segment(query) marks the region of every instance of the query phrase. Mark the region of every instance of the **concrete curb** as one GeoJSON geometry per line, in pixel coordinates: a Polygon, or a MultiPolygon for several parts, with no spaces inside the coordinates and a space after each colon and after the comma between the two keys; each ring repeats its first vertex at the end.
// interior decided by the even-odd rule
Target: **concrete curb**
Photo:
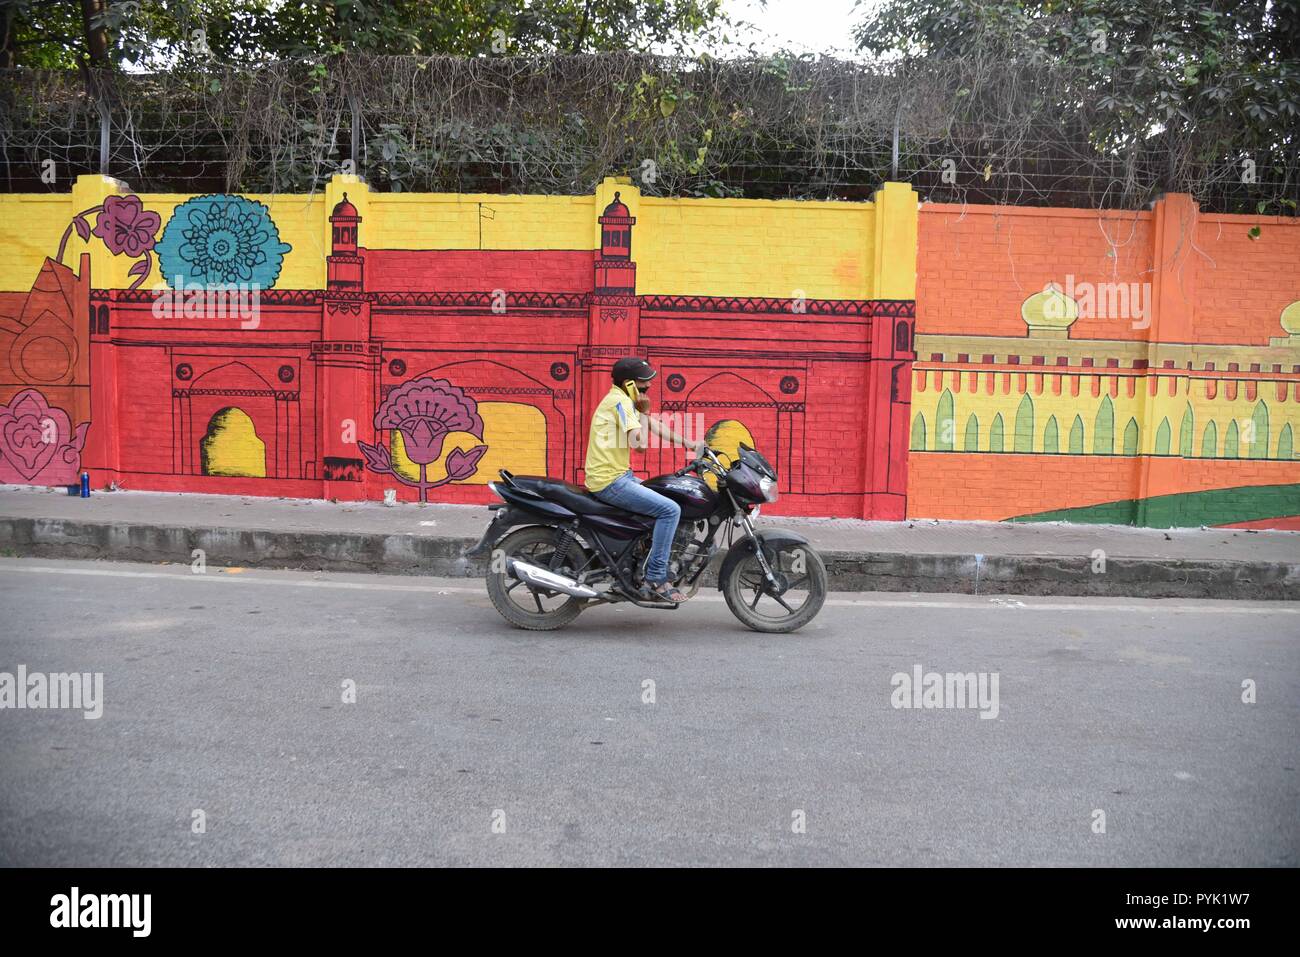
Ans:
{"type": "MultiPolygon", "coordinates": [[[[1105,573],[1094,573],[1088,556],[934,554],[822,550],[832,590],[1164,598],[1203,598],[1265,600],[1300,600],[1300,563],[1225,561],[1108,557],[1105,573]]],[[[424,535],[208,528],[145,523],[110,523],[63,519],[0,517],[0,552],[42,558],[191,563],[194,549],[202,549],[210,565],[459,577],[482,577],[486,565],[460,557],[475,539],[424,535]]]]}

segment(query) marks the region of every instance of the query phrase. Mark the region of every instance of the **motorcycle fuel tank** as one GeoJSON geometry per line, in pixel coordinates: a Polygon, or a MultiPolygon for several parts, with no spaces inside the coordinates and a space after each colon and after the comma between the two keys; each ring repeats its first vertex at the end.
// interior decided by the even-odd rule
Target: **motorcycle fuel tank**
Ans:
{"type": "Polygon", "coordinates": [[[654,477],[645,481],[644,486],[671,499],[679,504],[683,519],[700,519],[708,516],[717,508],[718,497],[716,492],[702,479],[694,475],[683,476],[668,474],[654,477]]]}

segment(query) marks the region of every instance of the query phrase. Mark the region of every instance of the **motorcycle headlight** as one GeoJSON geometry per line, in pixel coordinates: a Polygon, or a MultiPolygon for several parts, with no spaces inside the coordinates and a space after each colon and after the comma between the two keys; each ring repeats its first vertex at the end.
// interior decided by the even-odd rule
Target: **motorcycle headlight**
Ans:
{"type": "Polygon", "coordinates": [[[759,487],[764,496],[765,501],[769,502],[773,502],[777,501],[778,497],[777,483],[773,480],[764,476],[759,478],[759,487]]]}

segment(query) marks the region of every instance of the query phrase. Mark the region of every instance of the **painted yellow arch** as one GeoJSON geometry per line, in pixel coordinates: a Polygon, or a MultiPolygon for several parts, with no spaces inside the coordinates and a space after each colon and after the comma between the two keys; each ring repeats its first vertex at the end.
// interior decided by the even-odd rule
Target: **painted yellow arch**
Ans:
{"type": "MultiPolygon", "coordinates": [[[[717,453],[722,463],[727,466],[739,458],[739,447],[742,442],[751,448],[757,448],[756,443],[748,427],[738,420],[724,419],[715,423],[706,430],[704,441],[717,453]]],[[[709,473],[705,479],[711,487],[716,489],[717,478],[709,473]]]]}
{"type": "Polygon", "coordinates": [[[239,407],[227,407],[214,414],[200,444],[202,473],[207,475],[262,478],[266,476],[266,457],[265,444],[257,435],[251,418],[239,407]]]}

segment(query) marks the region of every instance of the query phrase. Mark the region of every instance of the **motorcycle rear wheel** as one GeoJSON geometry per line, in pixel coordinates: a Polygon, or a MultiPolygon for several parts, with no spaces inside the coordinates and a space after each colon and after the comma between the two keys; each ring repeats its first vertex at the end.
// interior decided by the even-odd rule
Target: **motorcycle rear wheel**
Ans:
{"type": "MultiPolygon", "coordinates": [[[[517,559],[546,567],[560,539],[555,529],[541,526],[531,526],[516,530],[505,537],[493,551],[486,580],[488,594],[496,610],[514,627],[534,631],[548,631],[560,628],[574,620],[585,606],[585,600],[531,587],[506,571],[506,559],[517,559]]],[[[571,574],[571,569],[559,569],[561,574],[571,574]]]]}

